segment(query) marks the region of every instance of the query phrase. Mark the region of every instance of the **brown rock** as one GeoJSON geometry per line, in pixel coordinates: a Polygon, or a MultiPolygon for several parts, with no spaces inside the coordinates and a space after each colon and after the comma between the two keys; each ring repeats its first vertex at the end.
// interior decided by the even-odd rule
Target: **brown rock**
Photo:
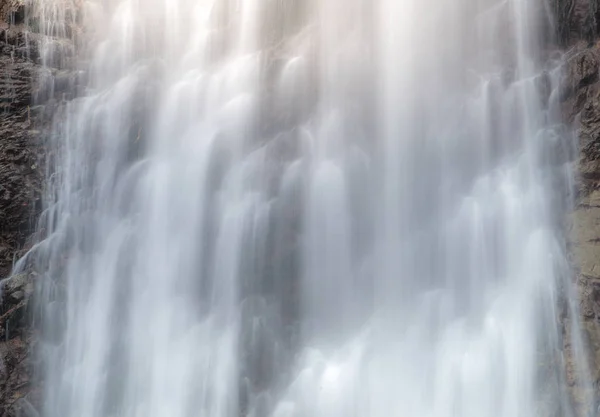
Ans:
{"type": "MultiPolygon", "coordinates": [[[[39,207],[42,174],[39,167],[44,147],[44,132],[49,122],[49,115],[56,106],[46,103],[52,99],[57,104],[72,78],[69,73],[55,69],[46,69],[47,77],[40,77],[41,66],[35,45],[38,35],[23,32],[23,28],[13,26],[9,27],[0,23],[0,115],[0,206],[0,279],[10,274],[14,259],[18,257],[34,229],[39,207]],[[37,112],[34,103],[39,104],[37,112]]],[[[33,293],[34,274],[18,274],[0,282],[0,417],[15,417],[19,416],[36,417],[39,403],[39,386],[33,377],[31,352],[35,341],[36,333],[31,327],[29,300],[33,293]]],[[[0,11],[5,3],[0,0],[0,11]]]]}
{"type": "Polygon", "coordinates": [[[599,78],[600,61],[599,52],[596,48],[588,48],[576,53],[567,60],[565,72],[566,78],[563,83],[563,95],[570,96],[575,92],[596,82],[599,78]]]}
{"type": "Polygon", "coordinates": [[[564,46],[570,45],[580,40],[584,40],[591,43],[598,35],[598,0],[555,0],[552,5],[554,9],[554,15],[556,22],[556,32],[558,43],[564,46]]]}

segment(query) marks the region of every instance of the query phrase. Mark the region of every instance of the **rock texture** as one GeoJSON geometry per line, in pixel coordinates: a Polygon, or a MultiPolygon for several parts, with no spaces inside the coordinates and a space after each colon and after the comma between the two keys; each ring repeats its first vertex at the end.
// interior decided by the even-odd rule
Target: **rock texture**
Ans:
{"type": "Polygon", "coordinates": [[[579,302],[576,320],[562,317],[567,380],[574,404],[578,415],[595,415],[600,397],[600,282],[600,11],[598,0],[552,0],[556,16],[557,44],[565,53],[561,97],[564,120],[573,127],[576,134],[578,149],[576,164],[576,207],[569,219],[570,241],[573,258],[575,289],[579,302]],[[572,326],[579,326],[587,354],[587,362],[578,371],[575,357],[579,358],[573,337],[572,326]],[[592,382],[591,386],[584,383],[585,378],[592,382]]]}
{"type": "Polygon", "coordinates": [[[10,276],[13,263],[28,247],[28,239],[35,227],[35,220],[39,212],[42,173],[38,167],[43,150],[42,131],[46,122],[38,107],[33,106],[34,97],[49,100],[48,86],[39,84],[41,67],[34,35],[28,34],[22,26],[17,25],[23,12],[17,0],[0,0],[0,41],[0,280],[0,361],[0,417],[37,417],[36,405],[39,401],[36,387],[33,383],[33,361],[35,356],[30,354],[35,346],[35,332],[31,325],[30,313],[35,274],[32,272],[10,276]]]}
{"type": "Polygon", "coordinates": [[[30,323],[30,299],[34,290],[34,274],[28,274],[24,273],[10,277],[1,283],[2,298],[0,309],[0,416],[5,417],[13,416],[36,417],[31,412],[39,403],[39,380],[34,377],[34,360],[36,356],[32,353],[35,348],[36,334],[30,323]]]}
{"type": "Polygon", "coordinates": [[[22,0],[0,0],[0,18],[2,22],[12,23],[14,24],[16,19],[18,21],[20,17],[24,17],[23,2],[22,0]]]}
{"type": "Polygon", "coordinates": [[[0,30],[0,194],[0,277],[6,277],[10,272],[15,256],[15,251],[24,245],[27,237],[31,234],[35,225],[34,219],[36,204],[40,197],[40,174],[37,164],[41,147],[39,131],[35,129],[31,109],[31,100],[39,66],[32,61],[25,45],[25,34],[17,29],[6,27],[0,30]]]}

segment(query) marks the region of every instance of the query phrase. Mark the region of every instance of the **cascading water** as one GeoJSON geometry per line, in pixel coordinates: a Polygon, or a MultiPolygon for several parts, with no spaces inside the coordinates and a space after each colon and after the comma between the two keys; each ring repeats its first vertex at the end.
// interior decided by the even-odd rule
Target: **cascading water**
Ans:
{"type": "Polygon", "coordinates": [[[46,365],[44,417],[142,416],[291,417],[403,416],[512,417],[571,413],[559,362],[562,344],[556,322],[560,283],[569,276],[559,224],[565,208],[569,151],[557,125],[557,71],[544,69],[543,37],[550,21],[542,0],[113,0],[80,2],[41,0],[35,4],[40,27],[49,34],[65,33],[70,19],[85,29],[76,67],[84,84],[56,119],[50,159],[49,190],[41,225],[47,236],[28,256],[45,275],[39,293],[45,321],[41,351],[46,365]]]}

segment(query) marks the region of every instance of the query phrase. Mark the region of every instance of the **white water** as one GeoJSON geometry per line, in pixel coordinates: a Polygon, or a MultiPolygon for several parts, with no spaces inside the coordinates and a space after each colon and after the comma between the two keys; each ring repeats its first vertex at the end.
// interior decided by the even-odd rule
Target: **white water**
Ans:
{"type": "MultiPolygon", "coordinates": [[[[543,30],[549,19],[540,0],[92,0],[85,2],[79,67],[87,81],[57,120],[43,227],[49,236],[32,253],[45,276],[42,290],[46,335],[42,343],[46,369],[44,416],[237,417],[510,417],[570,414],[559,355],[562,344],[557,326],[559,283],[570,278],[559,226],[566,204],[568,146],[563,146],[558,121],[556,71],[544,71],[543,30]]],[[[69,1],[42,0],[37,9],[46,30],[61,33],[69,1]]]]}

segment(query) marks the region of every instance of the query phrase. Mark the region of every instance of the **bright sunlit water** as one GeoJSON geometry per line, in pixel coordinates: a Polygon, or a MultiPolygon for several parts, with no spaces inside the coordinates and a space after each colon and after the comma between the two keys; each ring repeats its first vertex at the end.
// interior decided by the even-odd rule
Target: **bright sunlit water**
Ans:
{"type": "MultiPolygon", "coordinates": [[[[561,283],[570,280],[560,222],[568,206],[570,148],[559,125],[557,63],[550,62],[545,51],[552,19],[542,0],[90,0],[39,0],[34,8],[41,30],[59,36],[78,36],[78,58],[69,62],[80,81],[54,122],[45,211],[41,220],[47,237],[29,255],[45,273],[40,291],[46,330],[42,342],[45,382],[44,417],[519,417],[571,415],[560,351],[563,345],[557,322],[561,283]],[[77,6],[79,31],[68,30],[77,6]]],[[[47,46],[46,60],[63,51],[47,46]]]]}

